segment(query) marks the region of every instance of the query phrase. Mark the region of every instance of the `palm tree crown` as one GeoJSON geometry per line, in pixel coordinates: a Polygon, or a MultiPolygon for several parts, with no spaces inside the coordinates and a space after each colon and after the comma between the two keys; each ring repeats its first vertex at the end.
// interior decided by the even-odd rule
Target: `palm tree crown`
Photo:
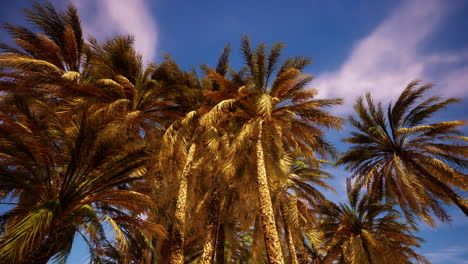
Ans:
{"type": "Polygon", "coordinates": [[[455,203],[468,216],[468,205],[456,192],[455,187],[466,191],[468,187],[468,179],[463,171],[468,166],[468,147],[466,143],[468,138],[463,136],[458,128],[466,123],[462,121],[458,121],[427,123],[427,119],[436,112],[459,100],[454,98],[444,99],[437,97],[431,97],[420,100],[432,85],[419,86],[417,81],[409,84],[395,103],[389,105],[386,114],[380,102],[376,105],[368,93],[365,100],[361,97],[357,101],[354,107],[359,119],[350,116],[350,122],[358,131],[352,132],[352,136],[343,140],[354,145],[338,161],[338,165],[345,165],[347,169],[351,170],[358,184],[364,185],[368,190],[371,196],[378,200],[385,198],[391,202],[397,202],[407,217],[412,220],[414,215],[420,216],[429,224],[434,225],[430,211],[443,220],[450,220],[439,200],[448,203],[455,203]]]}
{"type": "Polygon", "coordinates": [[[319,226],[323,233],[324,239],[323,243],[325,247],[326,255],[324,259],[326,263],[376,264],[397,263],[415,263],[410,260],[414,259],[418,263],[430,263],[426,259],[414,251],[411,247],[419,247],[422,240],[411,233],[418,230],[402,221],[400,213],[392,208],[390,204],[382,204],[374,202],[367,193],[360,198],[359,189],[350,187],[352,186],[348,180],[348,196],[349,204],[341,203],[338,205],[331,202],[324,203],[321,207],[321,212],[322,216],[319,226]]]}
{"type": "Polygon", "coordinates": [[[70,251],[75,234],[81,234],[89,244],[91,251],[96,258],[103,246],[112,245],[119,249],[122,255],[128,254],[128,244],[125,230],[137,230],[147,240],[157,234],[164,234],[163,228],[138,216],[152,206],[153,202],[145,194],[127,189],[129,184],[141,180],[146,173],[145,165],[148,157],[144,141],[129,141],[123,130],[116,130],[114,122],[118,120],[117,116],[110,117],[90,104],[71,114],[71,119],[65,119],[56,113],[56,109],[35,99],[16,95],[14,104],[17,115],[1,116],[0,133],[0,191],[3,198],[9,195],[15,203],[14,207],[3,215],[2,226],[6,230],[0,238],[0,259],[6,263],[46,263],[53,255],[58,260],[65,260],[70,251]],[[108,242],[103,227],[105,221],[116,233],[115,243],[108,242]]]}

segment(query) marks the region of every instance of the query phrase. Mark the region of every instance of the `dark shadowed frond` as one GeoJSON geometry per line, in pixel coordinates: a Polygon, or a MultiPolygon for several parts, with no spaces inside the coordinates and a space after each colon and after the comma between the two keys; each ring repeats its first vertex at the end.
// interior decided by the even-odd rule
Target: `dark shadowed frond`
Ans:
{"type": "Polygon", "coordinates": [[[67,7],[66,11],[59,11],[49,2],[43,3],[34,3],[32,9],[26,9],[28,21],[43,33],[36,34],[32,31],[24,27],[7,24],[3,26],[14,39],[14,41],[23,51],[17,49],[2,43],[1,49],[20,55],[28,55],[35,59],[46,61],[53,64],[64,71],[80,71],[81,63],[84,50],[84,44],[80,20],[76,8],[71,5],[67,7]]]}
{"type": "Polygon", "coordinates": [[[223,50],[222,53],[219,58],[216,67],[216,71],[220,74],[224,76],[228,71],[230,66],[229,63],[229,56],[231,52],[232,49],[230,45],[226,45],[223,50]]]}
{"type": "Polygon", "coordinates": [[[94,78],[113,78],[114,76],[121,75],[128,79],[133,85],[139,79],[142,73],[143,64],[142,63],[142,57],[136,51],[133,46],[134,42],[134,38],[131,36],[119,36],[107,40],[101,45],[94,39],[90,38],[90,44],[92,52],[91,55],[90,67],[94,78]]]}

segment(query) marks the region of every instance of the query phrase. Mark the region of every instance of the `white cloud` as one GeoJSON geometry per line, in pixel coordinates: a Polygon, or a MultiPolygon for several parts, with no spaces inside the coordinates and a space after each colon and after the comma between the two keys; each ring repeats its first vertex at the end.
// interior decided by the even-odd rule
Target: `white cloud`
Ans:
{"type": "Polygon", "coordinates": [[[129,34],[135,36],[135,47],[138,52],[142,54],[145,62],[154,60],[156,56],[158,35],[156,23],[151,13],[150,0],[72,0],[73,4],[78,8],[84,28],[85,33],[102,40],[109,38],[117,34],[129,34]]]}
{"type": "Polygon", "coordinates": [[[377,99],[393,99],[404,89],[409,82],[415,79],[421,79],[426,83],[431,82],[436,84],[443,89],[444,95],[463,96],[468,87],[468,67],[459,67],[454,70],[445,71],[458,62],[468,66],[468,54],[466,50],[460,52],[448,54],[422,54],[421,47],[428,38],[442,23],[443,19],[455,9],[455,1],[431,0],[407,0],[388,18],[366,37],[358,42],[352,50],[350,55],[337,71],[320,74],[312,84],[313,87],[318,89],[320,97],[340,97],[345,99],[345,105],[335,111],[340,112],[348,112],[356,97],[369,92],[377,99]],[[433,76],[428,72],[435,67],[444,67],[444,75],[433,76]]]}
{"type": "Polygon", "coordinates": [[[424,256],[428,258],[431,262],[435,264],[440,263],[449,263],[468,264],[468,259],[467,261],[466,256],[468,253],[468,248],[464,247],[454,246],[446,248],[433,252],[427,253],[423,253],[424,256]]]}

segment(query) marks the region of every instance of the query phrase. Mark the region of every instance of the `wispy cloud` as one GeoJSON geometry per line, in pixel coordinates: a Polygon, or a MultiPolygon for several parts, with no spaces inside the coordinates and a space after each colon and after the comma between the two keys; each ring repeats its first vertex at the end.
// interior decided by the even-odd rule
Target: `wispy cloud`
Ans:
{"type": "Polygon", "coordinates": [[[455,246],[451,246],[453,247],[449,247],[433,252],[427,253],[423,253],[423,255],[429,259],[433,264],[442,263],[447,264],[451,263],[464,264],[468,264],[468,249],[467,247],[455,246]]]}
{"type": "Polygon", "coordinates": [[[151,13],[150,0],[72,0],[72,2],[78,9],[82,18],[82,22],[84,27],[85,33],[102,40],[113,36],[116,34],[129,34],[135,36],[135,47],[137,51],[143,55],[144,61],[149,61],[154,60],[156,56],[158,36],[157,27],[155,20],[151,13]]]}
{"type": "Polygon", "coordinates": [[[451,53],[424,54],[421,48],[425,42],[441,25],[445,17],[449,15],[459,4],[454,1],[432,0],[407,0],[398,8],[372,32],[366,37],[359,41],[352,50],[350,55],[337,71],[333,72],[323,73],[312,83],[314,88],[318,88],[320,97],[340,97],[345,98],[345,105],[336,111],[341,112],[347,112],[357,96],[362,95],[366,92],[371,92],[375,98],[382,99],[395,98],[409,82],[415,79],[421,79],[425,82],[433,82],[443,89],[444,95],[463,96],[463,92],[468,86],[468,50],[451,53]],[[444,69],[443,74],[430,74],[434,67],[444,69]],[[452,67],[461,63],[462,67],[452,67]]]}

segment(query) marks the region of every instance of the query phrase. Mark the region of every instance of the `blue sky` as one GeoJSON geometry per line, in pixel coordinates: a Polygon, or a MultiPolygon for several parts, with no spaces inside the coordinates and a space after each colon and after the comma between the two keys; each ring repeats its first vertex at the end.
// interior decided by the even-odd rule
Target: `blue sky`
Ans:
{"type": "MultiPolygon", "coordinates": [[[[71,0],[80,10],[85,32],[102,40],[114,34],[133,34],[136,38],[136,47],[143,55],[146,62],[160,62],[163,54],[168,53],[185,69],[205,63],[214,65],[224,45],[229,43],[233,46],[232,66],[238,69],[242,62],[239,50],[240,36],[247,33],[255,44],[261,41],[271,44],[275,41],[286,42],[285,56],[311,56],[315,62],[306,71],[316,77],[309,87],[318,89],[320,97],[343,97],[346,104],[333,110],[335,114],[345,117],[350,113],[355,97],[370,91],[377,99],[387,101],[394,99],[410,80],[420,79],[427,83],[435,83],[434,94],[468,99],[468,0],[400,0],[386,1],[362,0],[358,1],[342,0],[317,1],[313,0],[230,1],[132,0],[71,0]]],[[[450,224],[441,224],[433,230],[422,224],[420,234],[427,241],[419,251],[434,263],[455,264],[468,263],[468,220],[456,207],[448,207],[454,221],[450,224]]],[[[15,23],[24,23],[22,9],[31,6],[32,1],[18,0],[2,4],[0,11],[0,20],[15,23]]],[[[436,116],[435,119],[448,120],[467,119],[468,101],[454,106],[436,116]]],[[[338,194],[327,193],[329,198],[336,201],[344,198],[346,171],[333,168],[335,179],[331,184],[337,189],[338,194]]],[[[339,141],[349,133],[349,126],[342,131],[329,133],[330,140],[342,151],[348,147],[339,141]]],[[[69,263],[82,263],[83,246],[79,242],[70,259],[69,263]]],[[[56,5],[64,5],[63,1],[55,0],[56,5]]],[[[5,39],[6,35],[2,32],[0,36],[5,39]]],[[[466,126],[463,131],[468,134],[466,126]]]]}

